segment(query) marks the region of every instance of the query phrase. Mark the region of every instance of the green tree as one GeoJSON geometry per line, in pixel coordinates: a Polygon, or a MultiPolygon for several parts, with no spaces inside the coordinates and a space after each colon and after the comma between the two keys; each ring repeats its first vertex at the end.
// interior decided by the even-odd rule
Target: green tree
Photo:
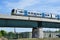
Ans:
{"type": "Polygon", "coordinates": [[[9,32],[8,34],[8,38],[14,38],[15,36],[16,35],[12,32],[9,32]]]}
{"type": "Polygon", "coordinates": [[[23,34],[21,33],[18,34],[19,38],[23,38],[23,34]]]}
{"type": "Polygon", "coordinates": [[[29,32],[23,32],[18,34],[19,38],[29,38],[29,32]]]}
{"type": "Polygon", "coordinates": [[[0,30],[0,37],[2,37],[2,34],[0,30]]]}
{"type": "Polygon", "coordinates": [[[7,33],[6,31],[2,30],[0,31],[3,37],[6,37],[7,33]]]}

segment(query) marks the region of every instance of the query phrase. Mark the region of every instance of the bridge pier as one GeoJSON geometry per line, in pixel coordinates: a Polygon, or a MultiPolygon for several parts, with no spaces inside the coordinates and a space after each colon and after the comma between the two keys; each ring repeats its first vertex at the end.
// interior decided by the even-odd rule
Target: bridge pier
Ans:
{"type": "Polygon", "coordinates": [[[43,38],[44,37],[42,28],[33,28],[32,31],[32,38],[43,38]]]}

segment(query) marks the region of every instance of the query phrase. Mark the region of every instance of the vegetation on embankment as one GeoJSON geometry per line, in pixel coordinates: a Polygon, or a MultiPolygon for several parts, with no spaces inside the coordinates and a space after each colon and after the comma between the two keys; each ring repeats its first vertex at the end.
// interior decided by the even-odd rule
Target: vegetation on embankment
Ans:
{"type": "Polygon", "coordinates": [[[36,38],[23,38],[19,39],[8,39],[11,40],[60,40],[60,38],[42,38],[44,39],[36,38]]]}

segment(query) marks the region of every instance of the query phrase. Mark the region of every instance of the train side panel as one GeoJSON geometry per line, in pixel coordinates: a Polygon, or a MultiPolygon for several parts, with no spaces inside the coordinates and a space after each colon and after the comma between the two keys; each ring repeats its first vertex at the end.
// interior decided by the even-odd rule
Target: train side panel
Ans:
{"type": "Polygon", "coordinates": [[[24,15],[24,10],[19,9],[19,11],[18,9],[16,15],[24,15]]]}
{"type": "Polygon", "coordinates": [[[22,16],[26,16],[37,17],[48,18],[56,19],[60,19],[60,16],[59,15],[51,14],[46,13],[48,14],[44,13],[39,13],[41,12],[38,13],[34,12],[30,12],[26,10],[18,9],[12,9],[11,14],[12,15],[22,16]]]}
{"type": "Polygon", "coordinates": [[[42,14],[41,13],[29,12],[28,11],[28,16],[40,17],[42,17],[42,14]]]}
{"type": "Polygon", "coordinates": [[[21,15],[24,15],[24,10],[18,9],[12,9],[11,15],[19,15],[17,16],[21,15]]]}
{"type": "Polygon", "coordinates": [[[44,17],[47,18],[51,18],[51,14],[44,14],[44,17]]]}

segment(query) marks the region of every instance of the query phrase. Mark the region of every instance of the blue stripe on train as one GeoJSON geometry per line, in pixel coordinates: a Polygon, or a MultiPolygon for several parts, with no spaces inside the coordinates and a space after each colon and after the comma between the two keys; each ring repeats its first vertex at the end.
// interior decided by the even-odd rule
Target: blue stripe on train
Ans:
{"type": "Polygon", "coordinates": [[[24,16],[27,16],[27,12],[28,14],[27,10],[24,10],[24,16]]]}
{"type": "Polygon", "coordinates": [[[56,15],[57,19],[59,19],[60,17],[59,15],[56,15]]]}
{"type": "Polygon", "coordinates": [[[45,14],[43,12],[42,15],[43,19],[45,16],[45,14]]]}

